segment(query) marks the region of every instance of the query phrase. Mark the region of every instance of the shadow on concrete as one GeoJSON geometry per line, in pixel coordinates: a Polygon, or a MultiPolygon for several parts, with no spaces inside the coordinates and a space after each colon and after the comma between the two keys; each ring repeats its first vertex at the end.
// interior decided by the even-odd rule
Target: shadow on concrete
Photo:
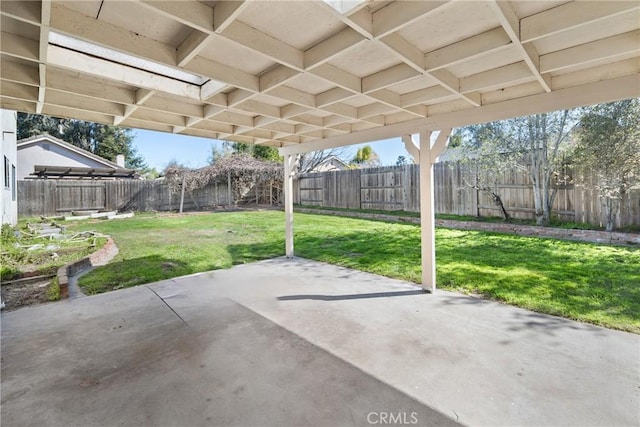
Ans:
{"type": "MultiPolygon", "coordinates": [[[[606,330],[601,327],[587,323],[583,323],[547,314],[534,312],[524,309],[517,309],[514,305],[514,310],[511,314],[510,319],[505,324],[507,332],[517,332],[526,330],[538,332],[550,336],[555,336],[559,330],[569,330],[589,332],[599,336],[604,336],[606,330]]],[[[460,295],[442,298],[442,303],[446,305],[479,305],[504,304],[497,301],[486,300],[473,296],[460,295]]]]}
{"type": "MultiPolygon", "coordinates": [[[[596,318],[603,313],[637,321],[640,301],[640,286],[633,286],[619,277],[629,277],[632,281],[637,275],[628,249],[619,248],[610,253],[606,251],[598,255],[583,254],[592,244],[541,239],[494,233],[455,230],[455,232],[439,232],[436,238],[438,279],[443,288],[456,288],[458,283],[470,288],[476,283],[481,285],[476,291],[488,299],[511,301],[515,295],[522,301],[540,300],[545,303],[534,309],[554,313],[569,312],[579,318],[596,318]]],[[[393,271],[393,276],[420,280],[420,235],[409,225],[391,230],[386,223],[372,222],[369,228],[354,222],[354,230],[347,231],[339,230],[313,234],[303,228],[295,235],[295,251],[297,256],[340,265],[344,267],[368,272],[393,271]]],[[[273,240],[264,243],[228,245],[227,249],[234,265],[280,256],[284,253],[284,240],[273,240]]],[[[317,273],[314,266],[304,272],[314,278],[321,278],[323,273],[317,273]]],[[[530,319],[531,328],[540,322],[536,319],[530,319]]],[[[478,300],[472,299],[463,303],[480,304],[478,300]]],[[[349,279],[349,272],[345,272],[344,279],[349,279]]]]}
{"type": "Polygon", "coordinates": [[[575,321],[549,315],[541,314],[533,312],[520,311],[513,314],[513,320],[509,322],[508,330],[516,332],[524,330],[534,330],[554,337],[556,331],[566,329],[589,332],[601,336],[606,336],[604,328],[585,323],[579,323],[575,321]]]}
{"type": "Polygon", "coordinates": [[[402,296],[419,295],[426,293],[422,290],[411,290],[409,291],[384,292],[357,294],[335,295],[324,295],[312,294],[306,295],[304,294],[298,295],[277,296],[277,300],[282,301],[307,300],[334,301],[359,299],[382,298],[402,296]]]}

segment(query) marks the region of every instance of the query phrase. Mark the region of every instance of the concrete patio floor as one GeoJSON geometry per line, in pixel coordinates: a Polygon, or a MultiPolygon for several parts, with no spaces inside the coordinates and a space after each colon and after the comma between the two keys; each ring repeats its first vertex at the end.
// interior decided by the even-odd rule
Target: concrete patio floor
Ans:
{"type": "Polygon", "coordinates": [[[4,425],[181,425],[271,425],[275,426],[387,424],[446,425],[515,425],[636,426],[640,424],[640,337],[443,291],[428,296],[409,283],[306,260],[280,258],[104,294],[2,313],[1,420],[4,425]]]}

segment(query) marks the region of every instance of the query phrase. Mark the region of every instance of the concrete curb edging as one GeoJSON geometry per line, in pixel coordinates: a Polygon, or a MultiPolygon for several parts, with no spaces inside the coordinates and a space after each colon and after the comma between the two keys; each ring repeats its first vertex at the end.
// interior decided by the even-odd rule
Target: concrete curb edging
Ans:
{"type": "Polygon", "coordinates": [[[65,299],[69,297],[69,278],[75,275],[79,272],[91,267],[99,265],[103,265],[117,255],[119,251],[113,239],[109,237],[107,242],[102,248],[91,254],[77,261],[65,265],[59,268],[57,272],[57,278],[60,291],[60,298],[65,299]]]}
{"type": "MultiPolygon", "coordinates": [[[[640,234],[601,231],[595,230],[568,229],[560,228],[502,223],[491,223],[476,221],[463,221],[435,219],[436,226],[456,229],[485,231],[519,235],[523,236],[560,239],[567,240],[629,246],[640,246],[640,234]]],[[[415,224],[420,225],[420,217],[406,217],[393,215],[335,211],[305,208],[296,208],[295,212],[314,214],[340,216],[356,218],[388,221],[415,224]]]]}

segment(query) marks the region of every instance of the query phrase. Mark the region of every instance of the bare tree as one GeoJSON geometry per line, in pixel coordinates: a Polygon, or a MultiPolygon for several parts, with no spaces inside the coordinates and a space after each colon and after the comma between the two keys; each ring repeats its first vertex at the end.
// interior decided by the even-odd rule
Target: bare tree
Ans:
{"type": "Polygon", "coordinates": [[[283,166],[279,163],[259,160],[246,153],[225,156],[219,159],[212,165],[197,169],[171,166],[165,170],[165,179],[172,191],[181,192],[181,206],[182,206],[185,192],[192,196],[192,190],[203,188],[213,182],[225,182],[229,185],[234,203],[246,196],[251,189],[255,189],[259,185],[268,185],[272,188],[280,189],[283,182],[283,166]]]}
{"type": "Polygon", "coordinates": [[[531,184],[534,195],[535,216],[537,225],[547,225],[550,221],[551,213],[558,186],[569,178],[562,173],[566,157],[565,153],[569,148],[569,137],[577,122],[577,110],[565,110],[523,117],[464,128],[471,138],[462,142],[466,151],[477,157],[484,157],[482,170],[488,173],[501,170],[506,166],[515,168],[525,172],[531,184]]]}
{"type": "Polygon", "coordinates": [[[336,148],[298,154],[296,158],[296,174],[302,174],[310,172],[316,169],[325,162],[334,157],[346,163],[349,161],[344,160],[350,157],[349,150],[344,147],[336,148]]]}

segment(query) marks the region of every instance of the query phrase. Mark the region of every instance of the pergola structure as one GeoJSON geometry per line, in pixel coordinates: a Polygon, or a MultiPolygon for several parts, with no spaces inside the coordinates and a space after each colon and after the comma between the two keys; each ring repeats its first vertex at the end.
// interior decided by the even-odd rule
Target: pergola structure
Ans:
{"type": "Polygon", "coordinates": [[[293,256],[292,172],[296,153],[402,136],[408,150],[422,166],[421,180],[423,283],[425,290],[435,290],[432,165],[454,127],[500,119],[640,96],[640,1],[375,1],[347,0],[280,1],[168,1],[136,0],[2,1],[1,6],[1,72],[0,103],[3,108],[188,135],[281,147],[285,160],[286,255],[293,256]]]}

